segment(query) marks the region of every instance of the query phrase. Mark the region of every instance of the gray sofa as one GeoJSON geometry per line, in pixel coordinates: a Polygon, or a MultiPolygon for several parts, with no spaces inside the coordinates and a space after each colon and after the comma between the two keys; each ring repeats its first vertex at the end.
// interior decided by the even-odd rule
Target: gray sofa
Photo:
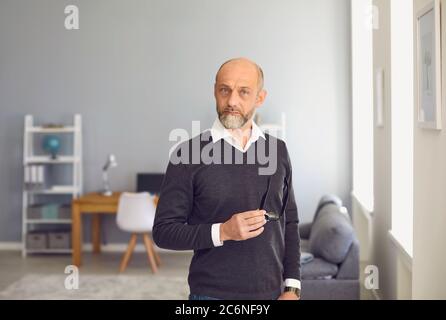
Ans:
{"type": "Polygon", "coordinates": [[[337,300],[345,299],[352,300],[359,299],[360,286],[359,279],[359,243],[354,231],[348,212],[342,205],[342,201],[336,196],[328,195],[321,198],[312,223],[301,224],[299,228],[301,240],[301,252],[311,253],[305,255],[310,257],[309,262],[302,261],[302,299],[309,300],[318,300],[322,299],[337,300]]]}

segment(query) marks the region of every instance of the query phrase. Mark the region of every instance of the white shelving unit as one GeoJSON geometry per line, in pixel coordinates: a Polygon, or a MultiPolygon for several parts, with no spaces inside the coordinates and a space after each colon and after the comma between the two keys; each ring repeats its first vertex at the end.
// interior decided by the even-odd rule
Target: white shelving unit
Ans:
{"type": "Polygon", "coordinates": [[[48,195],[71,195],[72,199],[79,197],[83,193],[82,168],[82,120],[81,115],[77,114],[74,117],[73,124],[68,126],[48,128],[34,125],[34,120],[32,115],[25,115],[24,132],[23,158],[24,176],[23,189],[22,212],[22,256],[26,257],[28,253],[70,253],[72,249],[27,249],[27,234],[35,225],[53,225],[57,224],[66,225],[71,225],[71,219],[28,219],[28,212],[30,205],[35,204],[36,197],[43,194],[48,195]],[[25,172],[28,166],[36,165],[49,166],[60,164],[68,164],[73,166],[72,184],[63,186],[63,188],[29,189],[25,179],[25,172]],[[34,152],[34,139],[35,134],[73,134],[73,149],[71,155],[61,155],[54,159],[49,156],[36,155],[34,152]]]}

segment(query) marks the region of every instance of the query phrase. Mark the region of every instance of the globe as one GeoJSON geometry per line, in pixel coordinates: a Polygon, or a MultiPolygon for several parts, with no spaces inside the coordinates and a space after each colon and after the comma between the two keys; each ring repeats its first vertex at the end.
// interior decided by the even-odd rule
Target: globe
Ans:
{"type": "Polygon", "coordinates": [[[53,159],[57,158],[57,154],[60,149],[61,144],[60,139],[58,136],[50,135],[43,137],[42,146],[43,150],[44,150],[50,154],[53,159]]]}

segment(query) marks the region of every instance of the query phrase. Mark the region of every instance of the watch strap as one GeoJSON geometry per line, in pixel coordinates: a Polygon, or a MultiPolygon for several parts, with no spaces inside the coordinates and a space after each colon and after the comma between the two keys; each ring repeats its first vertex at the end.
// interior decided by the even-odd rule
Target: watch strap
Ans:
{"type": "Polygon", "coordinates": [[[299,288],[291,287],[287,286],[287,288],[286,286],[284,292],[292,292],[296,294],[298,296],[300,296],[300,290],[299,288]]]}

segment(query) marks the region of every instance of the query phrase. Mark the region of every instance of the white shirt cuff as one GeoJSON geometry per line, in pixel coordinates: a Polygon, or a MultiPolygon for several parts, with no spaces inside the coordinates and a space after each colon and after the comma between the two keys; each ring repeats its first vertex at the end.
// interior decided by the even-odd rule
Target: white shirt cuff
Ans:
{"type": "Polygon", "coordinates": [[[285,279],[285,286],[288,287],[299,288],[297,289],[301,290],[301,281],[300,281],[296,279],[289,278],[285,279]]]}
{"type": "Polygon", "coordinates": [[[221,241],[220,240],[220,227],[221,223],[216,223],[218,224],[213,224],[211,228],[211,235],[213,243],[215,247],[223,246],[223,242],[221,241]]]}

